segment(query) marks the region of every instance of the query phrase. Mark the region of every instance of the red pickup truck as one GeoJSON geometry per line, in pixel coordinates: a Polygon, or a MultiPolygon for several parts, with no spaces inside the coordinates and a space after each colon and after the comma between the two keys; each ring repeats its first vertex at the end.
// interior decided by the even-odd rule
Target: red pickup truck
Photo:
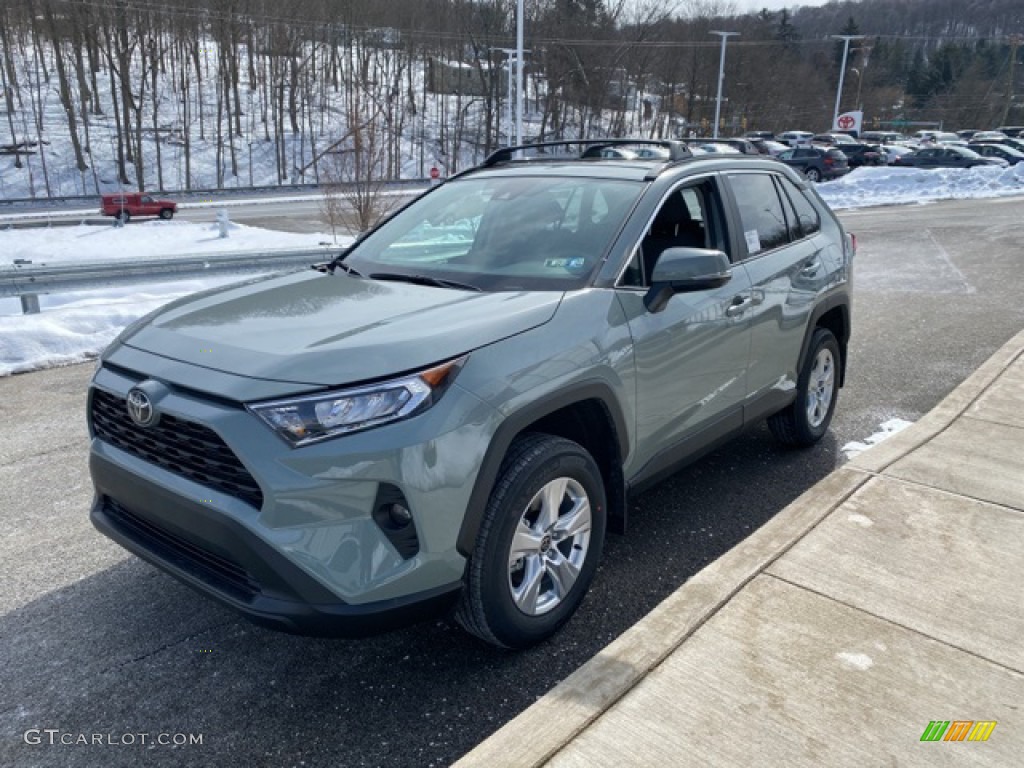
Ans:
{"type": "Polygon", "coordinates": [[[125,222],[136,216],[158,216],[162,219],[168,220],[172,218],[177,209],[177,204],[171,200],[159,199],[145,193],[118,193],[102,195],[102,201],[101,214],[111,216],[118,217],[125,222]]]}

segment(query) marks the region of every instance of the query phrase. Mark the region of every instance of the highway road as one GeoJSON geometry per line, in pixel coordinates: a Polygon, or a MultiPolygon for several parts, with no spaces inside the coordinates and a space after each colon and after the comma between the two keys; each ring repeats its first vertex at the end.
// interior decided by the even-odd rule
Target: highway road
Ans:
{"type": "MultiPolygon", "coordinates": [[[[841,216],[860,244],[855,269],[854,329],[847,386],[841,394],[833,430],[810,451],[782,451],[762,426],[633,500],[628,535],[610,537],[592,592],[573,621],[553,640],[523,653],[503,653],[485,647],[441,620],[362,641],[310,639],[278,634],[252,626],[131,556],[92,530],[87,517],[91,493],[86,467],[85,392],[92,365],[81,365],[0,379],[0,711],[0,766],[212,765],[221,766],[428,766],[449,764],[530,704],[707,564],[732,547],[843,461],[842,444],[871,435],[886,418],[917,419],[1024,325],[1019,224],[1024,198],[861,210],[841,216]],[[200,735],[202,743],[175,747],[153,744],[160,734],[200,735]],[[62,745],[59,738],[100,735],[104,743],[62,745]],[[56,730],[56,744],[48,743],[45,729],[56,730]]],[[[282,217],[305,218],[294,208],[262,214],[248,221],[269,226],[282,217]]]]}

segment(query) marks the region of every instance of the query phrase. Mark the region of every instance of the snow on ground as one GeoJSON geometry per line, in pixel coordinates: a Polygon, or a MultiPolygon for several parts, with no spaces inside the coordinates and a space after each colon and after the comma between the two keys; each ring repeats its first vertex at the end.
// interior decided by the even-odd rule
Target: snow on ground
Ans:
{"type": "Polygon", "coordinates": [[[330,235],[286,233],[229,223],[227,238],[220,237],[218,223],[204,224],[173,221],[132,222],[123,227],[86,225],[33,229],[0,229],[0,278],[16,259],[30,260],[33,265],[120,259],[140,260],[149,257],[165,257],[177,255],[196,255],[276,249],[317,247],[321,243],[330,241],[330,235]]]}
{"type": "Polygon", "coordinates": [[[33,315],[0,316],[0,376],[85,361],[98,355],[122,329],[144,315],[177,298],[207,289],[230,284],[255,277],[251,274],[242,277],[235,275],[154,284],[143,287],[129,286],[119,289],[65,294],[55,301],[52,297],[39,297],[43,312],[33,315]]]}
{"type": "Polygon", "coordinates": [[[834,209],[843,209],[882,205],[928,202],[950,199],[973,199],[1024,195],[1024,162],[1008,168],[981,166],[968,169],[928,169],[885,167],[861,167],[839,179],[819,184],[815,187],[824,200],[834,209]]]}
{"type": "Polygon", "coordinates": [[[878,431],[861,441],[852,441],[845,444],[841,447],[841,451],[846,455],[847,460],[851,459],[871,447],[912,425],[912,422],[897,418],[892,418],[881,424],[878,431]]]}
{"type": "MultiPolygon", "coordinates": [[[[58,296],[40,296],[42,314],[22,316],[18,299],[0,299],[0,375],[80,361],[96,355],[126,325],[166,302],[191,292],[247,278],[218,277],[58,296]]],[[[228,238],[219,238],[218,225],[160,221],[130,224],[126,227],[86,226],[23,230],[0,230],[0,281],[15,259],[29,260],[36,264],[121,258],[132,259],[183,254],[210,254],[257,249],[314,247],[330,239],[328,235],[284,233],[231,224],[228,238]]],[[[1024,163],[1010,169],[988,168],[924,170],[892,168],[860,168],[840,180],[816,185],[823,198],[835,209],[941,200],[1024,195],[1024,163]]],[[[882,425],[880,433],[842,448],[849,458],[908,424],[895,419],[882,425]]]]}
{"type": "MultiPolygon", "coordinates": [[[[202,290],[254,278],[252,273],[241,275],[226,275],[40,296],[41,314],[22,315],[18,298],[0,298],[0,376],[86,360],[97,355],[127,325],[169,301],[202,290]]],[[[228,238],[220,238],[217,224],[161,222],[131,223],[127,227],[99,226],[58,227],[48,229],[0,230],[0,281],[16,259],[32,260],[33,265],[120,259],[140,259],[188,254],[209,254],[212,260],[219,254],[242,251],[315,247],[330,239],[328,235],[287,233],[231,224],[228,238]]]]}

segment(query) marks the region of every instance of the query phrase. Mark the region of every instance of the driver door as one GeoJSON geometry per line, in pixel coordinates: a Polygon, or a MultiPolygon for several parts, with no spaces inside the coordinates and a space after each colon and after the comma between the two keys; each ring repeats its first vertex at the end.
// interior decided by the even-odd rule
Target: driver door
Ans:
{"type": "MultiPolygon", "coordinates": [[[[652,313],[645,308],[644,297],[650,282],[651,258],[643,252],[649,236],[638,244],[632,260],[620,279],[617,292],[627,317],[633,340],[636,374],[636,428],[637,448],[631,463],[640,480],[676,463],[716,439],[730,435],[742,427],[742,406],[746,391],[746,376],[750,352],[750,325],[751,283],[744,266],[734,264],[730,281],[720,288],[673,295],[663,310],[652,313]]],[[[698,246],[692,239],[692,231],[703,232],[704,246],[731,253],[723,208],[715,179],[711,177],[677,187],[663,199],[661,208],[674,204],[671,195],[681,195],[695,226],[687,225],[687,241],[679,245],[698,246]]],[[[648,226],[648,233],[659,218],[657,214],[648,226]]]]}

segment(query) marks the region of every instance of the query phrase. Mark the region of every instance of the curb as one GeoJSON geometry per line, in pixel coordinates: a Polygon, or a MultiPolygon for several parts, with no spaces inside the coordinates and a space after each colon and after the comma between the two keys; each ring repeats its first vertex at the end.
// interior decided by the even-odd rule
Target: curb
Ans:
{"type": "Polygon", "coordinates": [[[454,764],[455,768],[476,766],[522,768],[543,765],[659,665],[749,582],[779,558],[869,480],[946,429],[972,405],[999,376],[1024,353],[1024,331],[1019,332],[918,422],[866,451],[822,479],[737,546],[693,576],[644,617],[558,685],[454,764]]]}

